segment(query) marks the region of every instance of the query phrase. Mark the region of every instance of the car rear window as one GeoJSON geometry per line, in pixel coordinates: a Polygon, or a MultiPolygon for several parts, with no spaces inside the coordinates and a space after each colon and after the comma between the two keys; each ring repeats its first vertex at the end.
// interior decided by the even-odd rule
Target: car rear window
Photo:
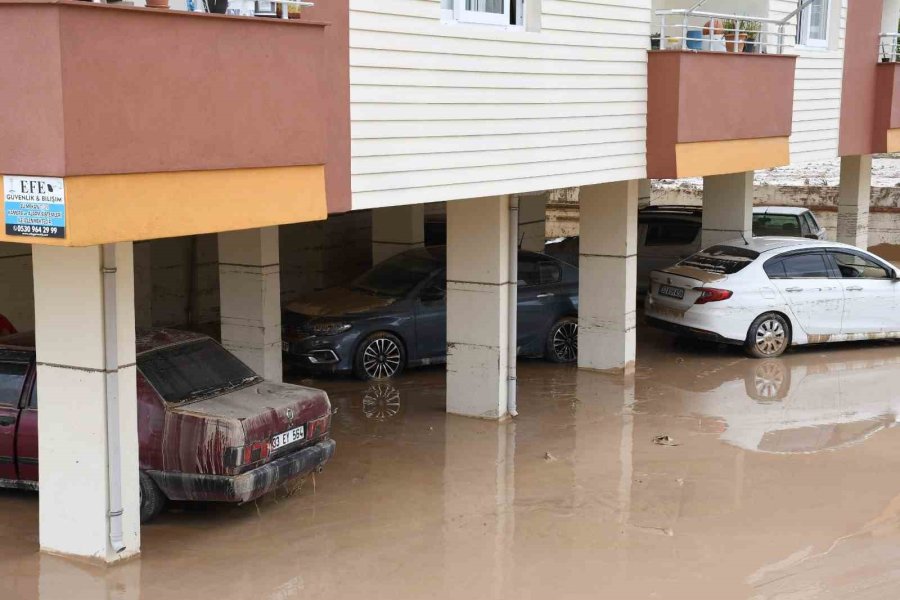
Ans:
{"type": "Polygon", "coordinates": [[[758,252],[745,248],[723,245],[713,246],[695,254],[679,263],[679,265],[700,269],[707,272],[726,275],[737,273],[753,262],[759,256],[758,252]]]}
{"type": "Polygon", "coordinates": [[[646,246],[661,246],[684,245],[692,243],[696,238],[700,230],[700,224],[681,221],[659,222],[650,221],[647,225],[647,232],[644,244],[646,246]]]}
{"type": "Polygon", "coordinates": [[[167,347],[138,356],[138,366],[143,374],[165,401],[171,403],[178,403],[197,398],[214,396],[255,382],[261,379],[251,369],[213,340],[206,339],[167,347]]]}
{"type": "Polygon", "coordinates": [[[798,216],[790,215],[755,214],[753,218],[753,235],[761,237],[764,236],[776,236],[801,237],[801,228],[798,216]]]}

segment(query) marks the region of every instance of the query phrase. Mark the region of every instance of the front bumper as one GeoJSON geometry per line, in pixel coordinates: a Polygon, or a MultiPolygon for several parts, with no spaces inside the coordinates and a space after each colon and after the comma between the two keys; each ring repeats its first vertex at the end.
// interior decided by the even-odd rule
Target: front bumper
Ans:
{"type": "Polygon", "coordinates": [[[352,371],[353,351],[359,334],[353,330],[341,334],[330,336],[312,336],[301,338],[285,336],[282,343],[283,359],[286,364],[314,373],[346,373],[352,371]]]}
{"type": "Polygon", "coordinates": [[[254,500],[277,488],[322,466],[333,456],[336,444],[334,440],[328,439],[273,460],[259,467],[236,476],[231,476],[155,471],[146,471],[169,500],[212,501],[242,503],[254,500]]]}

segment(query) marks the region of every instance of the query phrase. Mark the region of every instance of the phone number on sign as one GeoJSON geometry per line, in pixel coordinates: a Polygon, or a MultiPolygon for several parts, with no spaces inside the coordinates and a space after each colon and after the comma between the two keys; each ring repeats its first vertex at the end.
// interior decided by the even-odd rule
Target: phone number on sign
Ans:
{"type": "Polygon", "coordinates": [[[43,235],[54,235],[59,233],[59,227],[42,226],[20,225],[15,225],[11,227],[13,231],[20,234],[43,235]]]}

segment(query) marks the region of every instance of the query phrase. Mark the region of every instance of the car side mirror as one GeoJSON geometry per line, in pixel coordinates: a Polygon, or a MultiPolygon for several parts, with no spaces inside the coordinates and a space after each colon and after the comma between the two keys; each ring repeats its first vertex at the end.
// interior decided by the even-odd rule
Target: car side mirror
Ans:
{"type": "Polygon", "coordinates": [[[423,302],[436,302],[445,299],[446,292],[442,289],[437,287],[430,287],[423,291],[420,296],[420,300],[423,302]]]}

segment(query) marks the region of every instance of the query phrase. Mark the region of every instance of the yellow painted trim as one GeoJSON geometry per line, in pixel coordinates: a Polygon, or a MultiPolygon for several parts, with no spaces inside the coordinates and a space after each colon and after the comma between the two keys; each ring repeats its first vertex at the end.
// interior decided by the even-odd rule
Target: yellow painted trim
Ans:
{"type": "Polygon", "coordinates": [[[83,176],[65,178],[67,216],[65,240],[38,238],[10,237],[0,230],[0,241],[69,246],[86,246],[124,241],[133,241],[228,231],[327,219],[324,165],[250,169],[83,176]]]}
{"type": "Polygon", "coordinates": [[[675,144],[677,178],[728,174],[775,167],[790,164],[789,137],[771,137],[767,138],[686,143],[675,144]]]}
{"type": "Polygon", "coordinates": [[[895,153],[900,152],[900,129],[887,129],[887,153],[895,153]]]}

